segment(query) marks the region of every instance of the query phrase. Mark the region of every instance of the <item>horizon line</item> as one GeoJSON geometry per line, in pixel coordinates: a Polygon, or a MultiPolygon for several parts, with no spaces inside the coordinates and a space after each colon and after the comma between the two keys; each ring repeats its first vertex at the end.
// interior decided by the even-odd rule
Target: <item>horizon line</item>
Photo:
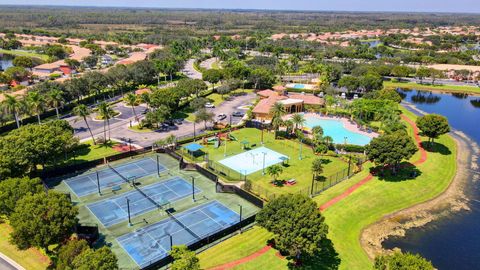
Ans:
{"type": "Polygon", "coordinates": [[[242,11],[285,12],[301,12],[326,13],[330,12],[347,13],[388,13],[411,14],[454,14],[475,15],[480,14],[480,10],[479,12],[472,11],[472,12],[463,11],[465,12],[451,11],[425,11],[383,10],[356,10],[331,10],[327,9],[323,10],[317,9],[308,10],[294,9],[272,9],[250,8],[211,8],[189,7],[167,7],[147,6],[137,7],[123,6],[101,5],[97,6],[93,5],[59,5],[37,4],[0,4],[0,6],[9,7],[28,7],[71,8],[108,8],[131,9],[141,10],[144,9],[171,10],[216,11],[222,10],[225,11],[242,11]]]}

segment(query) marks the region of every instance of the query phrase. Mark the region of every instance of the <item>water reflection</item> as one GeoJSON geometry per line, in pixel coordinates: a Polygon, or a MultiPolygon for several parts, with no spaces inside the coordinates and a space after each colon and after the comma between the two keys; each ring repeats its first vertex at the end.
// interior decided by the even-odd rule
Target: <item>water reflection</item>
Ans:
{"type": "Polygon", "coordinates": [[[480,108],[480,99],[473,99],[475,100],[470,100],[471,105],[476,108],[480,108]]]}
{"type": "Polygon", "coordinates": [[[417,91],[417,93],[415,95],[411,96],[411,100],[416,104],[433,104],[438,103],[441,99],[441,97],[432,93],[433,92],[427,92],[417,91]]]}
{"type": "Polygon", "coordinates": [[[465,99],[469,97],[470,96],[466,93],[451,93],[452,96],[456,98],[463,99],[465,99]]]}

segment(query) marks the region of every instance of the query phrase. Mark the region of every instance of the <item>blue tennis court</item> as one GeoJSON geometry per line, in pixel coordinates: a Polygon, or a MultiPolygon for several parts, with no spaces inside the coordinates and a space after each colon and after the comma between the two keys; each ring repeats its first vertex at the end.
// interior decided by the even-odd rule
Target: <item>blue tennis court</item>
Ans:
{"type": "MultiPolygon", "coordinates": [[[[97,178],[96,174],[98,173],[100,188],[102,190],[118,185],[122,184],[125,182],[119,175],[109,168],[105,168],[96,172],[80,175],[64,181],[78,197],[86,196],[87,195],[98,192],[97,183],[97,178]]],[[[140,178],[157,173],[157,162],[151,158],[144,158],[132,162],[112,167],[125,178],[135,177],[140,178]]],[[[159,163],[159,171],[162,172],[166,170],[166,167],[159,163]]]]}
{"type": "Polygon", "coordinates": [[[170,240],[169,235],[171,235],[173,245],[180,245],[182,244],[189,245],[201,240],[196,237],[204,238],[217,232],[230,227],[239,222],[239,215],[222,204],[217,201],[212,201],[176,215],[175,218],[187,228],[187,230],[181,226],[178,222],[171,218],[166,219],[154,224],[137,230],[131,233],[122,236],[116,239],[124,249],[139,266],[143,268],[167,256],[170,249],[170,240]]]}
{"type": "MultiPolygon", "coordinates": [[[[124,194],[87,205],[88,208],[105,227],[111,226],[120,222],[128,220],[127,197],[130,201],[130,211],[131,217],[137,216],[152,210],[156,209],[158,205],[162,206],[181,199],[192,194],[192,185],[185,180],[179,177],[175,177],[162,182],[153,184],[140,188],[142,192],[155,201],[157,205],[147,198],[137,190],[133,190],[124,194]]],[[[199,193],[201,190],[195,187],[195,193],[199,193]]]]}

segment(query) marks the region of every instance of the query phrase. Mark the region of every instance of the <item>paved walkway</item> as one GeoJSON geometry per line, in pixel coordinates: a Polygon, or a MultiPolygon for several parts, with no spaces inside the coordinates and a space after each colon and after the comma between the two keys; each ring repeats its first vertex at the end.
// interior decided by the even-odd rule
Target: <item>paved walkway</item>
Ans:
{"type": "Polygon", "coordinates": [[[5,270],[25,270],[25,268],[24,268],[14,261],[5,255],[1,253],[0,254],[0,269],[5,270]]]}
{"type": "MultiPolygon", "coordinates": [[[[319,208],[320,211],[324,211],[333,205],[347,197],[359,188],[373,179],[373,175],[369,174],[369,175],[348,189],[343,193],[322,205],[319,208]]],[[[256,258],[262,255],[272,248],[269,246],[265,246],[260,250],[246,257],[218,266],[208,269],[211,270],[223,270],[230,269],[241,264],[251,261],[256,258]]],[[[401,115],[402,119],[406,121],[413,129],[414,133],[414,137],[420,151],[421,155],[417,161],[412,164],[419,165],[423,163],[427,160],[427,154],[425,150],[421,145],[421,139],[419,135],[419,131],[414,121],[404,115],[401,115]]],[[[278,256],[276,257],[283,258],[278,256]]]]}

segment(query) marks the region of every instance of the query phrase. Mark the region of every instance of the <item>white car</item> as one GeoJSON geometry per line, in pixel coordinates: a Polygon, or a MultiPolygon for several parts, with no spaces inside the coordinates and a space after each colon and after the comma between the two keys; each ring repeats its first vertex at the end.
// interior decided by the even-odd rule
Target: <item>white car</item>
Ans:
{"type": "Polygon", "coordinates": [[[215,108],[215,105],[211,103],[206,103],[205,106],[205,108],[215,108]]]}

